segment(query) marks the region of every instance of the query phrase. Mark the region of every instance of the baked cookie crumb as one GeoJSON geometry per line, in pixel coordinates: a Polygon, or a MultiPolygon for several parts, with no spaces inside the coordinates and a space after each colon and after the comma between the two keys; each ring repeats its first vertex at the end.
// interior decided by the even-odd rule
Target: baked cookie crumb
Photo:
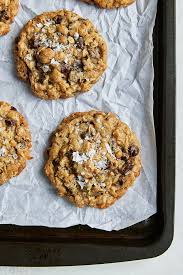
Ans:
{"type": "Polygon", "coordinates": [[[75,113],[64,119],[54,134],[51,146],[48,151],[48,160],[45,166],[45,172],[55,188],[57,189],[59,195],[65,197],[79,207],[89,206],[99,208],[107,208],[123,195],[139,175],[141,169],[140,146],[139,142],[134,134],[125,123],[121,122],[113,113],[105,113],[97,111],[91,111],[82,113],[75,113]]]}
{"type": "Polygon", "coordinates": [[[23,80],[29,82],[34,93],[39,97],[45,99],[55,99],[71,97],[90,90],[93,85],[97,82],[107,67],[107,47],[104,40],[90,21],[81,17],[73,12],[64,10],[54,12],[44,13],[29,21],[24,27],[16,41],[15,52],[18,76],[23,80]]]}
{"type": "Polygon", "coordinates": [[[12,178],[20,174],[21,171],[25,168],[27,160],[31,159],[30,155],[31,141],[31,137],[29,129],[28,124],[25,119],[14,107],[9,104],[5,102],[0,102],[0,185],[6,182],[12,178]]]}
{"type": "Polygon", "coordinates": [[[7,34],[10,30],[10,26],[18,12],[19,2],[19,0],[0,0],[0,36],[7,34]]]}

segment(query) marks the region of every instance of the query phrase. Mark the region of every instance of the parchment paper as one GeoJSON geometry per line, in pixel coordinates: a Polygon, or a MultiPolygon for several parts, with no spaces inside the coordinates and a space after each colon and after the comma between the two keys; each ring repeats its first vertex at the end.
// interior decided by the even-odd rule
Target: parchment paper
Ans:
{"type": "Polygon", "coordinates": [[[0,39],[0,99],[8,102],[15,106],[27,118],[32,132],[33,146],[32,152],[33,160],[29,161],[25,170],[17,177],[0,187],[0,223],[5,224],[30,225],[39,225],[53,227],[67,227],[78,224],[86,224],[93,227],[110,231],[124,228],[146,219],[156,212],[156,152],[153,113],[153,52],[152,33],[156,14],[157,0],[137,0],[137,2],[125,9],[103,10],[76,0],[21,0],[21,6],[10,33],[0,39]],[[86,111],[94,108],[105,111],[111,111],[115,113],[135,131],[142,144],[142,155],[143,167],[141,175],[137,180],[134,186],[119,200],[110,208],[103,210],[88,208],[81,209],[77,208],[64,199],[59,197],[43,173],[43,168],[45,161],[44,153],[48,145],[49,136],[63,118],[76,111],[86,111]],[[73,10],[82,16],[91,19],[106,39],[108,44],[108,69],[101,79],[90,92],[67,100],[49,101],[42,100],[34,96],[28,86],[17,78],[12,51],[14,39],[27,21],[40,13],[63,8],[73,10]]]}

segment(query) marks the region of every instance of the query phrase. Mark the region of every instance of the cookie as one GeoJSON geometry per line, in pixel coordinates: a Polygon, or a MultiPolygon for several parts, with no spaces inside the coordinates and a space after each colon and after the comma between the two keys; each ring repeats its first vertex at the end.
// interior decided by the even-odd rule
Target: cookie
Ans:
{"type": "Polygon", "coordinates": [[[102,8],[107,8],[109,9],[122,7],[126,7],[131,4],[134,3],[135,0],[83,0],[83,1],[91,4],[95,4],[102,8]]]}
{"type": "Polygon", "coordinates": [[[19,2],[19,0],[0,0],[0,36],[7,34],[10,30],[10,26],[18,12],[19,2]]]}
{"type": "Polygon", "coordinates": [[[25,119],[14,107],[9,104],[4,102],[0,102],[0,185],[6,182],[12,178],[20,174],[21,171],[25,168],[27,160],[31,159],[30,155],[31,141],[31,137],[29,129],[28,124],[25,119]]]}
{"type": "Polygon", "coordinates": [[[15,52],[18,76],[22,79],[30,83],[32,89],[37,96],[44,99],[51,99],[68,98],[90,90],[93,85],[97,82],[105,70],[107,65],[107,47],[105,41],[95,28],[91,22],[70,11],[62,10],[61,11],[45,13],[36,17],[32,20],[28,22],[21,32],[16,42],[15,52]]]}
{"type": "Polygon", "coordinates": [[[87,206],[99,208],[107,208],[123,195],[139,175],[141,169],[140,146],[139,142],[134,134],[125,123],[121,122],[113,113],[105,113],[93,110],[93,111],[81,113],[75,113],[64,119],[54,134],[51,146],[48,150],[48,159],[45,168],[45,172],[55,188],[57,189],[59,195],[65,197],[79,207],[83,207],[87,206]]]}

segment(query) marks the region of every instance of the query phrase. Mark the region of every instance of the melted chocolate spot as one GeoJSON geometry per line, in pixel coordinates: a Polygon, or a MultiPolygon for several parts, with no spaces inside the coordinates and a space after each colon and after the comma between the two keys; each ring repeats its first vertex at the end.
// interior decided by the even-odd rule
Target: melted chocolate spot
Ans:
{"type": "Polygon", "coordinates": [[[62,73],[66,76],[68,76],[71,70],[71,69],[70,65],[67,64],[63,62],[61,65],[61,73],[62,73]]]}
{"type": "Polygon", "coordinates": [[[118,183],[118,184],[122,186],[125,182],[125,178],[122,176],[120,176],[118,183]]]}
{"type": "Polygon", "coordinates": [[[132,157],[134,157],[138,155],[139,153],[139,148],[135,145],[131,145],[128,149],[129,155],[132,157]]]}
{"type": "Polygon", "coordinates": [[[15,125],[16,123],[16,121],[12,119],[6,119],[5,122],[8,127],[11,127],[15,125]]]}
{"type": "Polygon", "coordinates": [[[9,20],[9,17],[6,11],[4,10],[0,12],[0,20],[9,20]]]}
{"type": "Polygon", "coordinates": [[[59,15],[55,17],[54,20],[56,24],[60,24],[61,23],[63,18],[61,17],[63,16],[59,15]]]}
{"type": "Polygon", "coordinates": [[[17,111],[17,109],[15,107],[11,106],[11,110],[17,111]]]}
{"type": "Polygon", "coordinates": [[[134,165],[131,161],[128,161],[124,166],[122,169],[122,174],[125,175],[126,175],[133,169],[134,165]]]}
{"type": "Polygon", "coordinates": [[[42,85],[45,79],[45,76],[43,72],[40,71],[39,74],[39,81],[42,85]]]}
{"type": "Polygon", "coordinates": [[[75,70],[80,71],[82,72],[84,67],[82,62],[81,61],[77,61],[74,65],[75,66],[73,66],[75,70]]]}
{"type": "Polygon", "coordinates": [[[32,48],[30,49],[35,48],[36,48],[34,39],[32,37],[29,41],[29,45],[28,43],[29,48],[32,48]]]}
{"type": "Polygon", "coordinates": [[[126,153],[123,153],[122,157],[120,158],[124,161],[127,161],[129,157],[130,156],[126,153]]]}
{"type": "Polygon", "coordinates": [[[79,38],[76,43],[77,47],[81,49],[85,48],[84,47],[84,41],[82,37],[79,37],[79,38]]]}
{"type": "Polygon", "coordinates": [[[52,161],[52,163],[54,167],[55,173],[58,171],[59,163],[56,159],[52,161]]]}
{"type": "Polygon", "coordinates": [[[85,135],[86,137],[85,133],[81,133],[80,135],[81,139],[85,139],[85,135]]]}

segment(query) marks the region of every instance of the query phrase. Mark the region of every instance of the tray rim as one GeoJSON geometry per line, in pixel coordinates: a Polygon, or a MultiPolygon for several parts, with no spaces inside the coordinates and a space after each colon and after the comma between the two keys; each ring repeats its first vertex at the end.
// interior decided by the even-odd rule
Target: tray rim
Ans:
{"type": "Polygon", "coordinates": [[[84,255],[91,252],[91,248],[95,253],[95,264],[110,263],[142,259],[156,257],[162,255],[170,246],[172,242],[174,233],[174,220],[175,168],[175,103],[175,96],[171,102],[166,99],[170,97],[172,92],[176,93],[175,68],[175,0],[158,0],[162,2],[165,9],[166,15],[163,19],[164,31],[162,41],[163,39],[162,45],[165,52],[166,60],[164,60],[165,80],[166,78],[165,86],[162,88],[166,90],[165,109],[164,115],[165,123],[162,130],[165,137],[165,143],[163,149],[161,162],[164,163],[165,171],[161,172],[166,173],[163,184],[166,190],[165,199],[162,206],[164,213],[163,212],[165,222],[162,233],[159,236],[151,245],[142,247],[129,247],[110,245],[112,244],[104,245],[85,243],[76,244],[66,243],[52,243],[50,248],[50,242],[34,242],[0,241],[0,265],[39,266],[78,265],[94,264],[94,262],[84,259],[82,261],[76,253],[76,260],[71,264],[61,259],[63,251],[66,249],[75,251],[76,247],[82,249],[84,255]],[[52,254],[52,258],[48,265],[46,263],[46,258],[52,254]],[[16,255],[14,259],[7,257],[8,253],[16,255]],[[169,131],[167,136],[167,127],[169,127],[169,131]],[[170,183],[165,186],[165,181],[170,183]],[[115,255],[112,258],[109,254],[113,254],[115,255]],[[32,254],[37,253],[34,258],[32,254]],[[24,261],[22,262],[23,257],[25,257],[24,261]],[[58,256],[58,259],[53,259],[58,256]],[[21,253],[17,253],[18,250],[21,253]]]}

